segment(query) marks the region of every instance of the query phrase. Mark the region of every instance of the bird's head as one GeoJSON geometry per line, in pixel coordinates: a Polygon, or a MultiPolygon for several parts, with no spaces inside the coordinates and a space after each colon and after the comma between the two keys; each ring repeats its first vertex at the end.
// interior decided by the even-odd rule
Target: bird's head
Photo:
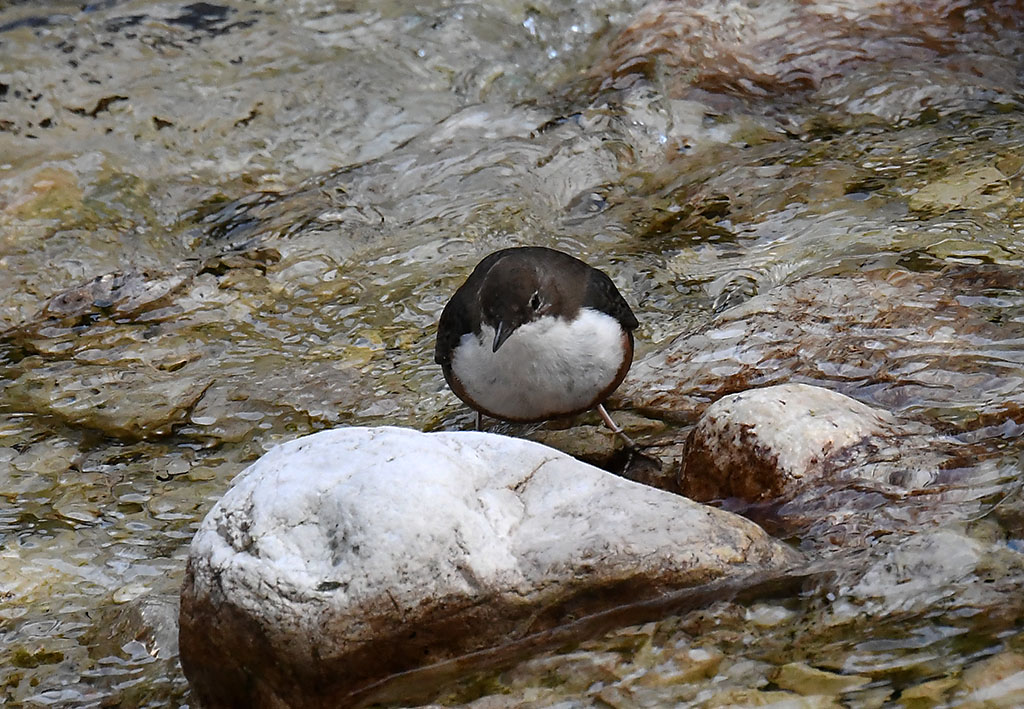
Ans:
{"type": "Polygon", "coordinates": [[[484,323],[495,330],[492,351],[496,352],[515,331],[522,326],[558,312],[561,301],[559,290],[554,282],[528,265],[512,264],[505,267],[500,262],[489,274],[481,289],[481,301],[484,323]]]}

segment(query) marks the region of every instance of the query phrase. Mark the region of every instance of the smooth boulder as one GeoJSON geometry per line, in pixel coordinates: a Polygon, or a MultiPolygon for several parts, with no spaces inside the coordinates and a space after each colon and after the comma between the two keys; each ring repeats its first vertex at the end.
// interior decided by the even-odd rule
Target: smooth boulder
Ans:
{"type": "Polygon", "coordinates": [[[807,490],[812,484],[831,479],[855,478],[905,488],[929,485],[938,460],[931,449],[920,449],[924,441],[922,427],[899,422],[890,413],[874,408],[835,391],[797,382],[750,390],[723,397],[707,408],[689,437],[676,482],[683,494],[701,501],[732,498],[755,501],[794,495],[807,490]]]}
{"type": "Polygon", "coordinates": [[[744,518],[611,475],[537,443],[477,432],[420,433],[402,428],[352,428],[332,429],[280,445],[244,471],[206,517],[192,543],[182,595],[180,626],[181,660],[195,699],[201,707],[342,707],[402,696],[381,694],[391,677],[511,643],[617,606],[661,597],[668,591],[733,577],[737,579],[784,571],[800,557],[744,518]]]}

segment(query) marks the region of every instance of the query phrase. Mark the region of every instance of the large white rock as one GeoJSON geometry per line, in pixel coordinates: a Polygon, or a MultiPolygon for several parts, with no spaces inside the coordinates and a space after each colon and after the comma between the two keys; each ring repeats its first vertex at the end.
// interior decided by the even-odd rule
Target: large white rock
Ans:
{"type": "Polygon", "coordinates": [[[539,444],[483,433],[423,433],[397,428],[342,428],[316,434],[278,446],[245,471],[206,517],[193,541],[182,597],[181,652],[183,665],[201,706],[344,706],[369,698],[366,688],[389,676],[526,637],[589,614],[732,574],[779,570],[795,562],[797,555],[743,518],[614,476],[539,444]]]}

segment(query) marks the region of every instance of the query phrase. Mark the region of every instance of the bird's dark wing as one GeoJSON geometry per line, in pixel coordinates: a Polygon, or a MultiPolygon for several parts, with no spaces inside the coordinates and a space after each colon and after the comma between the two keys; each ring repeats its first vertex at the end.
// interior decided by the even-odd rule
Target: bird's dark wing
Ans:
{"type": "Polygon", "coordinates": [[[475,330],[475,322],[466,305],[467,299],[465,283],[456,293],[444,308],[438,323],[437,337],[435,347],[434,361],[438,364],[445,365],[450,364],[453,351],[464,334],[475,330]]]}
{"type": "Polygon", "coordinates": [[[609,276],[600,270],[591,268],[588,279],[586,291],[582,305],[606,312],[615,318],[627,330],[631,331],[637,328],[639,323],[630,307],[609,276]]]}

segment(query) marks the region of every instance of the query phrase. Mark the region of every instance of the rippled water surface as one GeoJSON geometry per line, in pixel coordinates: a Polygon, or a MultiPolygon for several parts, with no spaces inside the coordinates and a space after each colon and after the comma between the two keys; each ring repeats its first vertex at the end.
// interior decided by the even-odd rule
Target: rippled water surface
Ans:
{"type": "MultiPolygon", "coordinates": [[[[350,3],[0,2],[0,698],[15,706],[179,706],[190,700],[176,657],[177,596],[191,533],[237,472],[277,442],[331,426],[393,424],[428,430],[469,427],[471,421],[432,363],[433,327],[446,299],[483,254],[508,245],[541,244],[569,250],[609,272],[641,318],[637,363],[615,401],[667,468],[703,406],[726,393],[788,380],[835,388],[929,430],[929,454],[908,465],[932,482],[922,495],[858,489],[815,490],[776,509],[747,511],[812,559],[800,581],[757,600],[726,600],[464,679],[438,693],[437,702],[486,706],[733,706],[1018,706],[1024,703],[1024,506],[1020,484],[1024,403],[1024,219],[1023,8],[1019,2],[641,2],[350,3]]],[[[498,425],[499,431],[543,437],[551,431],[498,425]]]]}

